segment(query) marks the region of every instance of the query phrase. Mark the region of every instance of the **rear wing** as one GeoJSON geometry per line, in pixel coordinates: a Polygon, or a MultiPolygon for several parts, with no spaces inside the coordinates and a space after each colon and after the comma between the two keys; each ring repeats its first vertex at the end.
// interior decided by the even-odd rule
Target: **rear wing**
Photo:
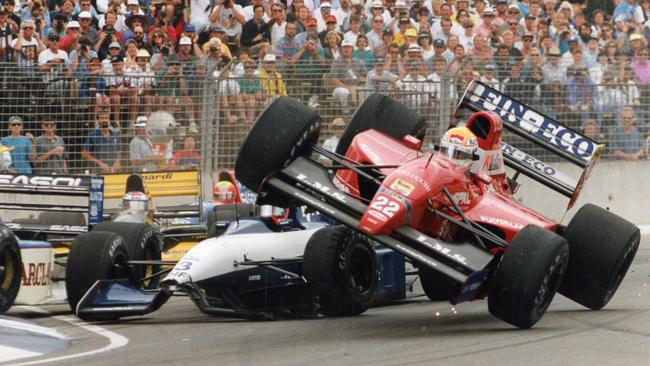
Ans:
{"type": "MultiPolygon", "coordinates": [[[[153,199],[157,198],[174,197],[192,197],[192,201],[196,203],[192,205],[179,205],[178,202],[170,203],[163,203],[159,201],[156,204],[156,217],[161,218],[194,217],[201,217],[200,203],[202,199],[201,186],[201,176],[200,171],[194,170],[186,170],[184,171],[171,171],[149,172],[138,173],[144,184],[146,194],[153,199]]],[[[110,200],[121,199],[126,192],[126,186],[128,178],[132,174],[108,174],[103,176],[105,184],[105,199],[110,200]]]]}
{"type": "Polygon", "coordinates": [[[505,164],[511,168],[537,181],[562,194],[570,199],[567,210],[571,208],[577,199],[584,183],[592,171],[603,151],[604,146],[576,131],[504,94],[478,81],[472,81],[465,91],[456,109],[467,108],[473,111],[491,111],[496,113],[501,117],[504,127],[519,136],[549,151],[582,169],[582,174],[576,179],[558,170],[554,167],[531,155],[515,147],[503,142],[502,148],[505,164]]]}
{"type": "Polygon", "coordinates": [[[104,181],[102,177],[96,176],[47,176],[16,174],[0,174],[0,193],[4,196],[0,204],[0,209],[20,211],[41,211],[39,218],[12,221],[4,217],[7,226],[14,230],[64,234],[86,232],[89,225],[99,224],[102,220],[103,208],[103,195],[104,181]],[[75,212],[88,214],[87,226],[84,219],[83,225],[79,222],[58,222],[56,215],[42,214],[48,212],[75,212]],[[80,199],[71,199],[71,197],[79,197],[80,199]]]}

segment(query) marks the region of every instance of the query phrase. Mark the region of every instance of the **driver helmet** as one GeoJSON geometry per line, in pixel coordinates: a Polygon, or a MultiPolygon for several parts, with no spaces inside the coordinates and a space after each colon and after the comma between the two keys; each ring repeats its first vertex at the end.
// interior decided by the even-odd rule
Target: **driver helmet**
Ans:
{"type": "Polygon", "coordinates": [[[448,130],[441,139],[439,152],[449,160],[464,170],[468,170],[471,166],[474,159],[474,155],[478,147],[477,139],[473,132],[466,127],[455,127],[448,130]]]}
{"type": "Polygon", "coordinates": [[[149,200],[146,194],[142,192],[128,192],[123,196],[122,201],[120,205],[122,209],[131,211],[140,212],[145,212],[148,210],[148,206],[149,200]]]}
{"type": "Polygon", "coordinates": [[[213,202],[223,204],[231,204],[236,203],[237,199],[237,188],[233,183],[229,181],[224,180],[216,183],[214,187],[213,194],[213,202]]]}

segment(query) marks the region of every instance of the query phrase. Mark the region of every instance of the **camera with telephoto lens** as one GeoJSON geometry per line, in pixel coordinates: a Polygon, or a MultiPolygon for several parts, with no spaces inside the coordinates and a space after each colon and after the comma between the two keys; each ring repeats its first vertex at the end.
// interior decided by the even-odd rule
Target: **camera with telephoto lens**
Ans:
{"type": "Polygon", "coordinates": [[[170,51],[169,47],[165,46],[164,45],[161,49],[161,54],[166,57],[169,56],[170,52],[170,51]]]}

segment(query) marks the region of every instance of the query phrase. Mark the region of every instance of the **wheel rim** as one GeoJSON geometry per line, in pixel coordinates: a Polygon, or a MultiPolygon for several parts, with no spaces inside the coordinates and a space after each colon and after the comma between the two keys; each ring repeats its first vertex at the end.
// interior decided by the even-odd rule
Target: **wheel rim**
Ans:
{"type": "Polygon", "coordinates": [[[605,297],[604,301],[605,305],[613,296],[621,283],[627,272],[634,258],[635,253],[640,241],[640,236],[632,238],[632,241],[634,241],[628,248],[624,255],[622,263],[618,268],[617,273],[612,282],[612,284],[609,288],[605,297]]]}
{"type": "Polygon", "coordinates": [[[536,307],[538,315],[544,313],[549,306],[561,283],[565,270],[567,261],[566,260],[566,256],[560,256],[556,261],[556,262],[551,269],[550,274],[545,278],[535,300],[536,307]]]}
{"type": "MultiPolygon", "coordinates": [[[[148,264],[146,266],[145,264],[144,278],[146,278],[151,277],[154,273],[154,265],[148,264]]],[[[145,260],[149,261],[154,259],[153,252],[150,246],[147,246],[144,255],[145,260]]],[[[142,282],[142,286],[145,288],[149,288],[153,280],[154,279],[148,279],[142,282]]]]}
{"type": "Polygon", "coordinates": [[[4,292],[8,292],[12,286],[15,279],[15,275],[16,269],[14,265],[13,254],[10,248],[6,247],[0,254],[0,287],[4,292]]]}
{"type": "Polygon", "coordinates": [[[349,267],[348,278],[352,289],[359,294],[363,294],[367,292],[372,288],[374,279],[373,264],[371,253],[362,245],[354,245],[349,256],[348,269],[349,267]]]}

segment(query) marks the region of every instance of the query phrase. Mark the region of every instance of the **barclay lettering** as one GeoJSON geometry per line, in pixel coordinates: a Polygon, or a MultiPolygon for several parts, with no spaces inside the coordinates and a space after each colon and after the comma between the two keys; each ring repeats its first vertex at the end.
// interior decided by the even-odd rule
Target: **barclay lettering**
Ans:
{"type": "Polygon", "coordinates": [[[39,262],[41,263],[24,263],[22,267],[22,286],[44,286],[49,285],[49,281],[51,269],[51,264],[49,263],[39,262]]]}

